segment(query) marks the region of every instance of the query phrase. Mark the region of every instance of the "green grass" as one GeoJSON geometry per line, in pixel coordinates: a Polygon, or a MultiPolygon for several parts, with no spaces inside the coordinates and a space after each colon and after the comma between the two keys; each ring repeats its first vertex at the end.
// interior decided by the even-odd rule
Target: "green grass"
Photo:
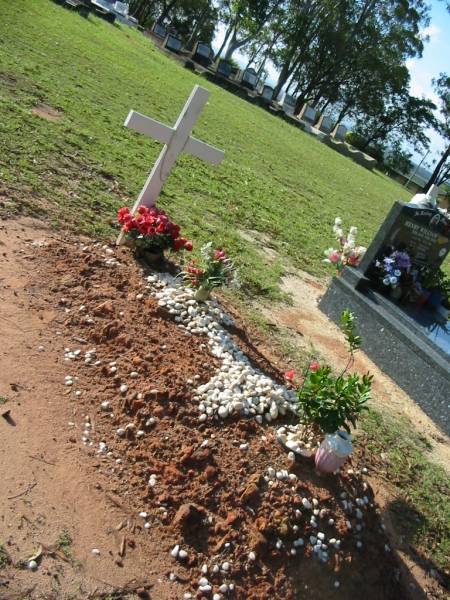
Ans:
{"type": "Polygon", "coordinates": [[[362,433],[358,440],[358,445],[367,449],[376,464],[374,475],[385,477],[393,487],[394,499],[389,508],[393,514],[400,533],[409,544],[414,553],[428,561],[430,565],[447,572],[450,568],[450,479],[443,468],[431,462],[427,456],[430,446],[426,438],[420,435],[408,418],[397,418],[371,410],[361,421],[362,433]]]}
{"type": "Polygon", "coordinates": [[[71,556],[70,548],[72,544],[72,538],[69,533],[67,529],[63,529],[57,541],[57,545],[58,549],[62,551],[68,558],[71,556]]]}
{"type": "Polygon", "coordinates": [[[2,544],[0,544],[0,569],[2,569],[6,567],[8,563],[8,557],[4,549],[2,544]]]}
{"type": "Polygon", "coordinates": [[[336,215],[360,228],[362,244],[369,242],[395,199],[406,199],[410,195],[398,184],[378,172],[371,173],[328,148],[300,130],[195,75],[157,49],[148,38],[129,28],[111,25],[92,16],[87,20],[46,0],[22,0],[20,12],[14,2],[3,3],[0,27],[0,144],[0,196],[8,210],[48,216],[55,224],[69,225],[85,233],[108,235],[118,207],[134,200],[162,146],[122,126],[130,107],[169,124],[175,121],[194,84],[201,84],[213,93],[195,129],[195,136],[226,151],[224,164],[215,168],[187,155],[182,157],[166,184],[160,202],[198,244],[211,238],[230,249],[240,263],[245,292],[276,296],[283,262],[319,274],[324,273],[322,251],[332,243],[331,226],[336,215]],[[241,238],[239,231],[252,229],[264,236],[282,258],[269,264],[255,243],[241,238]],[[49,122],[30,112],[38,103],[45,103],[61,111],[61,119],[49,122]]]}

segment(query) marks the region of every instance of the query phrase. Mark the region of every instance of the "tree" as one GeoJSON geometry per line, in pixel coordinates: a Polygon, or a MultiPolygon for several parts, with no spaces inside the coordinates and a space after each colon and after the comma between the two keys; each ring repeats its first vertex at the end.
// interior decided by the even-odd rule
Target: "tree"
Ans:
{"type": "Polygon", "coordinates": [[[138,20],[143,27],[147,27],[153,22],[157,21],[161,23],[168,21],[185,42],[187,47],[191,47],[199,39],[208,42],[212,41],[218,20],[218,9],[208,0],[130,0],[130,11],[138,20]]]}
{"type": "Polygon", "coordinates": [[[397,139],[408,141],[415,150],[429,147],[429,139],[426,134],[426,129],[436,127],[436,119],[433,111],[436,110],[436,105],[428,99],[418,98],[403,92],[391,96],[388,100],[381,98],[376,110],[370,114],[362,114],[357,120],[355,131],[367,140],[361,149],[363,150],[373,143],[388,142],[392,143],[397,139]]]}
{"type": "Polygon", "coordinates": [[[439,185],[450,182],[450,76],[442,72],[438,79],[433,80],[434,87],[440,99],[440,118],[437,122],[435,128],[445,140],[447,146],[436,166],[424,189],[426,193],[433,184],[439,185]]]}
{"type": "Polygon", "coordinates": [[[389,2],[382,0],[290,0],[288,4],[288,14],[282,21],[282,40],[274,52],[273,61],[280,70],[279,78],[275,89],[277,95],[289,80],[289,85],[298,96],[297,111],[304,102],[324,102],[330,104],[339,99],[342,88],[351,80],[356,83],[358,74],[361,90],[383,63],[377,57],[389,51],[392,56],[389,64],[400,65],[409,57],[420,55],[423,49],[423,42],[419,30],[428,23],[428,7],[423,0],[393,0],[389,2]]]}
{"type": "Polygon", "coordinates": [[[239,49],[256,39],[268,21],[274,17],[280,9],[284,0],[226,0],[222,2],[222,8],[221,12],[222,18],[227,24],[227,28],[223,43],[216,56],[216,58],[220,56],[226,46],[225,60],[231,59],[234,53],[239,49]]]}

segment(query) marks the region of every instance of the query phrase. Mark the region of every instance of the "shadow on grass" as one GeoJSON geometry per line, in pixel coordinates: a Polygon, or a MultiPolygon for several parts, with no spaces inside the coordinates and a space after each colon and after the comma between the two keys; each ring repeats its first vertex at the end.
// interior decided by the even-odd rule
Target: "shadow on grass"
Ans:
{"type": "MultiPolygon", "coordinates": [[[[443,586],[446,590],[450,590],[450,576],[442,568],[420,551],[418,542],[423,532],[430,529],[429,519],[412,504],[404,499],[396,498],[387,504],[385,509],[388,513],[389,521],[395,521],[393,528],[399,539],[399,550],[406,554],[410,559],[421,566],[426,572],[431,574],[438,583],[443,586]]],[[[432,544],[437,545],[439,541],[433,541],[432,544]]]]}

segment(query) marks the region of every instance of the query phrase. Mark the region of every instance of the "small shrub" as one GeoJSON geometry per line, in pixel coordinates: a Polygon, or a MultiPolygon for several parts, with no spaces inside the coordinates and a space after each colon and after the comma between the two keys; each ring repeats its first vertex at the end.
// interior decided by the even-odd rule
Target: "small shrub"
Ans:
{"type": "Polygon", "coordinates": [[[302,385],[298,392],[300,421],[309,427],[318,428],[324,433],[333,433],[343,428],[350,434],[350,425],[355,426],[362,412],[368,409],[366,405],[370,398],[371,388],[373,376],[367,374],[362,377],[355,373],[346,375],[348,369],[354,361],[354,353],[361,347],[361,338],[355,332],[355,315],[346,309],[341,316],[341,328],[348,344],[349,360],[341,374],[337,376],[333,375],[331,367],[315,365],[309,368],[302,385]]]}

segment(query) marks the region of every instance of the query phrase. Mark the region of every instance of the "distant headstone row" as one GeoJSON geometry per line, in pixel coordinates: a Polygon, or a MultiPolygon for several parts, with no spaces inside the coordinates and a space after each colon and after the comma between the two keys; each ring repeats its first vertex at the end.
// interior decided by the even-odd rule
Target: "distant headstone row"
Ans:
{"type": "Polygon", "coordinates": [[[322,114],[313,107],[305,103],[296,115],[297,98],[289,94],[285,95],[280,105],[274,96],[274,88],[260,79],[258,73],[252,68],[238,70],[231,63],[223,59],[215,60],[215,53],[210,44],[198,40],[191,52],[184,51],[182,39],[174,32],[169,30],[165,25],[157,22],[153,25],[152,31],[153,35],[160,40],[163,47],[171,52],[187,58],[185,65],[196,70],[204,69],[202,72],[217,83],[251,101],[256,102],[282,116],[288,121],[315,136],[334,150],[371,170],[377,165],[376,160],[362,152],[345,143],[347,128],[341,123],[336,123],[331,116],[322,114]]]}

